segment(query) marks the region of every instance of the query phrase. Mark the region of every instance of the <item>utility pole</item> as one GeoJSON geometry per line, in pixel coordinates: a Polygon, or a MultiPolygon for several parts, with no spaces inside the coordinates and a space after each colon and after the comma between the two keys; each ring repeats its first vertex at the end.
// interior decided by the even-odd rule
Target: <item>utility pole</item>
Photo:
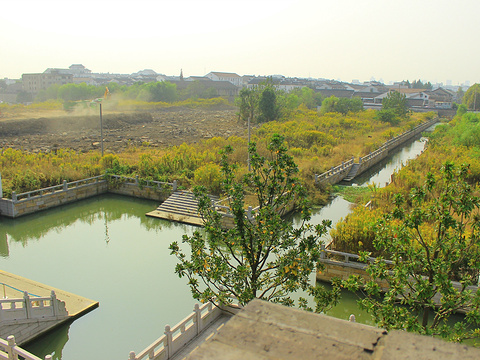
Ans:
{"type": "Polygon", "coordinates": [[[249,148],[250,144],[250,115],[248,118],[248,143],[247,147],[248,161],[248,169],[249,173],[251,171],[250,158],[249,148]]]}
{"type": "Polygon", "coordinates": [[[99,104],[100,118],[101,136],[101,155],[103,158],[104,154],[103,137],[103,127],[102,110],[102,105],[100,102],[99,104]]]}

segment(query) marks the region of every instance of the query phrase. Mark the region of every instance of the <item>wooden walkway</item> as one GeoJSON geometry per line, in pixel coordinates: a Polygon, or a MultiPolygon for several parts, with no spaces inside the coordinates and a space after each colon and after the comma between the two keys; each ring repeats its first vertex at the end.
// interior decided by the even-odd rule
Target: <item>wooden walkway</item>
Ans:
{"type": "MultiPolygon", "coordinates": [[[[146,214],[148,216],[165,219],[167,220],[180,222],[198,226],[203,226],[203,219],[198,213],[198,202],[193,193],[186,191],[174,191],[172,195],[161,204],[157,209],[146,214]]],[[[216,200],[216,197],[210,196],[212,200],[216,200]]]]}
{"type": "Polygon", "coordinates": [[[54,290],[57,299],[63,301],[68,314],[66,318],[50,319],[25,319],[17,321],[0,321],[0,337],[5,339],[10,335],[14,335],[16,339],[17,344],[23,344],[61,324],[76,319],[98,307],[99,302],[58,289],[2,270],[0,270],[0,289],[2,298],[15,299],[23,299],[25,290],[33,300],[36,297],[49,297],[54,290]]]}

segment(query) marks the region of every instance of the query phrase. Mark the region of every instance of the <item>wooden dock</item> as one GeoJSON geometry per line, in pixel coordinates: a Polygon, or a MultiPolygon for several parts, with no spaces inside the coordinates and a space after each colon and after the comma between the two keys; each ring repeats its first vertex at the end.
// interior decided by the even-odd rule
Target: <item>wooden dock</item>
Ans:
{"type": "Polygon", "coordinates": [[[91,311],[99,306],[99,302],[88,299],[17,275],[0,270],[0,289],[1,293],[0,314],[0,338],[6,339],[9,335],[14,335],[17,343],[20,345],[29,341],[68,321],[72,321],[91,311]],[[52,290],[61,307],[65,306],[66,312],[59,311],[47,316],[42,315],[36,316],[31,316],[31,311],[35,310],[44,312],[49,307],[57,307],[51,303],[52,290]],[[13,319],[5,315],[15,309],[16,310],[23,310],[27,315],[13,319]],[[30,305],[25,303],[25,291],[32,303],[41,303],[34,308],[27,310],[30,305]]]}
{"type": "MultiPolygon", "coordinates": [[[[198,201],[192,192],[184,191],[176,191],[156,209],[146,214],[148,216],[194,225],[199,226],[203,226],[203,219],[198,213],[198,201]]],[[[215,200],[215,197],[211,196],[212,200],[215,200]]]]}

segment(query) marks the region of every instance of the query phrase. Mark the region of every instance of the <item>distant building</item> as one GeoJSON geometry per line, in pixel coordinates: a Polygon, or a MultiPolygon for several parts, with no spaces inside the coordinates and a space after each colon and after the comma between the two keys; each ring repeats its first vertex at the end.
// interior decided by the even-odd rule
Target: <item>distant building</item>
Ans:
{"type": "Polygon", "coordinates": [[[231,83],[236,86],[241,87],[243,84],[243,79],[239,75],[235,73],[217,72],[211,72],[204,76],[214,81],[227,81],[231,83]]]}
{"type": "Polygon", "coordinates": [[[44,73],[22,74],[22,86],[24,91],[34,94],[38,93],[41,90],[45,90],[51,86],[55,84],[64,85],[64,84],[73,83],[73,74],[66,69],[47,69],[44,73]]]}

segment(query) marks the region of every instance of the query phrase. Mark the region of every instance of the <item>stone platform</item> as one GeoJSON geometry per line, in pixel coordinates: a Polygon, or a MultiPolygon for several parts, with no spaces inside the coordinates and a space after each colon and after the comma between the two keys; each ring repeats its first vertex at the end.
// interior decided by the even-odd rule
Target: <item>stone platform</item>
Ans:
{"type": "MultiPolygon", "coordinates": [[[[99,306],[98,302],[59,289],[1,270],[0,271],[0,298],[11,300],[20,298],[19,303],[24,297],[24,292],[30,293],[30,298],[33,302],[37,297],[46,298],[50,297],[54,290],[56,298],[65,304],[67,314],[63,316],[54,316],[31,318],[19,318],[15,320],[10,319],[6,320],[0,320],[0,338],[6,339],[9,335],[14,335],[16,339],[17,344],[21,345],[37,337],[66,322],[71,321],[91,311],[99,306]]],[[[3,304],[3,310],[8,311],[8,304],[3,304]]]]}

